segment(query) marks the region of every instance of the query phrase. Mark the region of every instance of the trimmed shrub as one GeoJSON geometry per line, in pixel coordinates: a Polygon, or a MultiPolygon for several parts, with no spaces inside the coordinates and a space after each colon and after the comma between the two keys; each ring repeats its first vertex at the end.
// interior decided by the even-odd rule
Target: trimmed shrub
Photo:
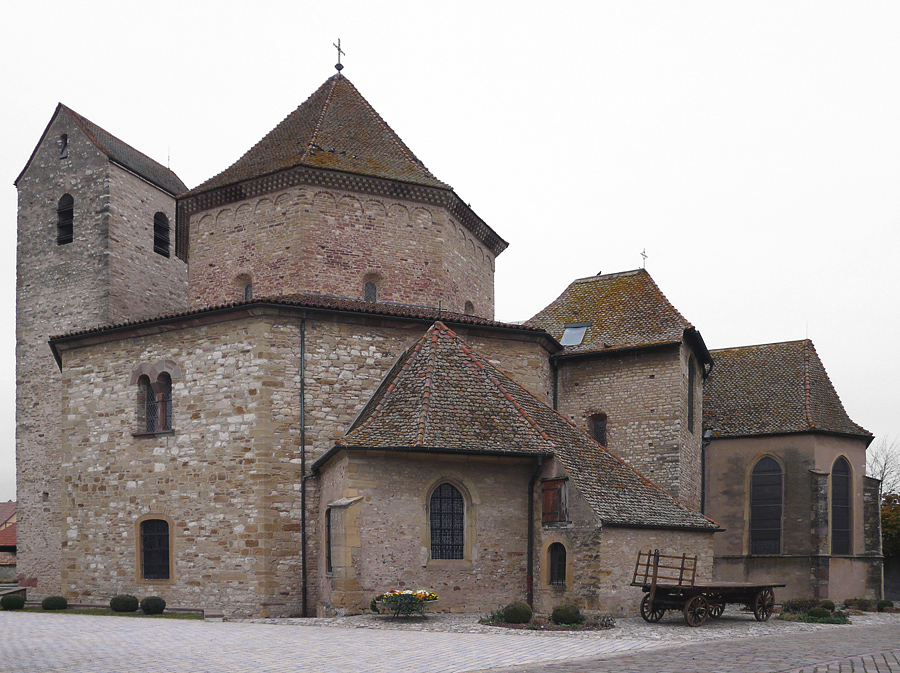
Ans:
{"type": "Polygon", "coordinates": [[[835,607],[835,603],[832,601],[827,599],[820,602],[819,606],[826,609],[830,611],[834,611],[835,607]]]}
{"type": "Polygon", "coordinates": [[[844,604],[845,608],[856,609],[862,611],[871,611],[874,609],[874,605],[871,600],[862,598],[853,598],[851,599],[845,599],[844,604]]]}
{"type": "Polygon", "coordinates": [[[877,602],[876,608],[878,612],[884,612],[885,608],[893,608],[894,606],[893,601],[889,600],[882,600],[877,602]]]}
{"type": "Polygon", "coordinates": [[[519,624],[529,623],[534,615],[532,609],[526,602],[513,602],[502,609],[503,621],[508,623],[519,624]]]}
{"type": "Polygon", "coordinates": [[[110,601],[110,607],[113,612],[128,613],[137,611],[139,607],[139,602],[137,598],[131,595],[121,594],[113,597],[110,601]]]}
{"type": "Polygon", "coordinates": [[[0,607],[4,610],[20,610],[24,608],[25,604],[25,598],[19,595],[12,594],[8,594],[0,598],[0,607]]]}
{"type": "Polygon", "coordinates": [[[152,596],[146,597],[140,602],[140,607],[144,614],[151,615],[161,614],[165,609],[166,605],[166,601],[160,597],[156,596],[152,596]]]}
{"type": "Polygon", "coordinates": [[[817,607],[812,609],[807,613],[810,617],[819,618],[826,618],[832,616],[832,611],[826,608],[822,607],[817,607]]]}
{"type": "Polygon", "coordinates": [[[792,599],[783,601],[782,612],[785,613],[806,614],[812,609],[819,606],[819,601],[815,599],[792,599]]]}
{"type": "Polygon", "coordinates": [[[550,621],[558,625],[577,625],[583,623],[585,618],[578,607],[574,605],[563,605],[555,607],[550,616],[550,621]]]}
{"type": "Polygon", "coordinates": [[[66,598],[59,596],[50,596],[42,599],[41,608],[44,610],[66,610],[68,606],[66,598]]]}

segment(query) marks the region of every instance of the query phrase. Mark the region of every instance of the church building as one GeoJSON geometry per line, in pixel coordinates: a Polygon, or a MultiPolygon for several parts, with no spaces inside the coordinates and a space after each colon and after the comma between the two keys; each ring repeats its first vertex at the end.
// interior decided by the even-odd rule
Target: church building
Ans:
{"type": "Polygon", "coordinates": [[[554,302],[522,325],[494,321],[494,260],[509,245],[449,187],[431,173],[339,71],[228,169],[190,190],[170,171],[60,103],[18,179],[17,395],[18,572],[31,597],[61,594],[76,602],[105,602],[116,593],[163,596],[171,606],[220,609],[228,616],[322,615],[365,611],[374,595],[392,588],[425,588],[440,595],[439,609],[477,612],[525,599],[542,612],[571,601],[590,611],[634,614],[642,592],[629,584],[637,550],[698,554],[700,577],[780,579],[789,568],[787,595],[880,595],[881,562],[877,486],[862,476],[870,434],[848,419],[810,343],[786,356],[772,346],[712,352],[644,269],[574,280],[554,302]],[[787,404],[777,391],[812,380],[816,391],[797,414],[816,420],[804,426],[775,417],[787,404]],[[764,404],[754,405],[739,387],[755,375],[764,404]],[[804,503],[809,517],[792,519],[796,503],[804,503]]]}

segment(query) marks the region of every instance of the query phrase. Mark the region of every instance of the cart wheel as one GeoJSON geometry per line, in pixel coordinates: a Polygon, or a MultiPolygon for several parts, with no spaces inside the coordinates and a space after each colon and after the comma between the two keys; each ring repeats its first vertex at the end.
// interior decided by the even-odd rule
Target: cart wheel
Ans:
{"type": "Polygon", "coordinates": [[[643,619],[648,622],[653,623],[658,622],[665,615],[665,607],[653,606],[650,600],[650,594],[645,594],[640,605],[640,612],[643,619]]]}
{"type": "Polygon", "coordinates": [[[753,606],[754,615],[757,621],[767,621],[773,612],[775,603],[774,596],[774,591],[770,588],[763,588],[756,595],[753,606]]]}
{"type": "Polygon", "coordinates": [[[721,617],[724,612],[725,608],[725,603],[714,603],[710,604],[709,611],[709,617],[718,619],[717,618],[721,617]]]}
{"type": "Polygon", "coordinates": [[[686,603],[683,610],[686,623],[692,627],[697,627],[702,625],[708,618],[710,611],[710,606],[708,601],[704,595],[698,595],[690,598],[686,603]]]}

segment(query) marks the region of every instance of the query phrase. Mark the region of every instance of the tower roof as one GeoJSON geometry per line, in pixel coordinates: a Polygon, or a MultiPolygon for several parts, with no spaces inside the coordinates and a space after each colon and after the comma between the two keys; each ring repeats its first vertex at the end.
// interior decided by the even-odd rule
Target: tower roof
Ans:
{"type": "Polygon", "coordinates": [[[811,341],[803,340],[723,349],[711,351],[716,365],[705,385],[704,400],[704,427],[710,429],[714,437],[743,436],[792,433],[816,431],[872,437],[870,433],[849,418],[811,341]]]}
{"type": "Polygon", "coordinates": [[[563,464],[572,480],[601,521],[608,524],[716,529],[717,524],[683,505],[602,446],[487,361],[441,322],[437,322],[400,358],[346,435],[338,441],[334,450],[316,462],[322,466],[335,451],[348,448],[432,450],[436,452],[473,451],[512,455],[554,455],[563,464]]]}
{"type": "Polygon", "coordinates": [[[566,346],[564,354],[581,354],[680,343],[688,332],[695,337],[701,360],[708,362],[708,352],[698,333],[668,300],[645,269],[629,271],[583,278],[573,281],[557,299],[525,323],[543,328],[566,346]],[[579,343],[567,343],[564,337],[567,326],[584,326],[584,333],[579,343]]]}
{"type": "Polygon", "coordinates": [[[53,122],[61,113],[71,119],[97,148],[113,162],[125,168],[174,196],[187,192],[187,187],[174,172],[160,164],[61,103],[59,103],[51,119],[24,168],[16,179],[14,184],[18,183],[30,165],[39,146],[43,141],[53,122]]]}
{"type": "Polygon", "coordinates": [[[189,194],[196,194],[298,166],[328,169],[446,189],[451,188],[432,174],[378,114],[346,77],[336,74],[324,82],[312,95],[229,168],[192,190],[189,194]]]}

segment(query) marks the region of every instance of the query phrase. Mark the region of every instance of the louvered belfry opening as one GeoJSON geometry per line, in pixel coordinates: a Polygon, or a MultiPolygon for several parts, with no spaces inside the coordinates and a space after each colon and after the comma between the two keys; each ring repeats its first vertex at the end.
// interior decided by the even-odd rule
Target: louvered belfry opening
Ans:
{"type": "Polygon", "coordinates": [[[460,492],[452,484],[444,483],[435,488],[430,500],[431,559],[464,559],[464,501],[460,492]]]}
{"type": "Polygon", "coordinates": [[[754,555],[768,555],[781,553],[780,543],[781,535],[783,476],[780,465],[772,457],[764,457],[757,462],[753,470],[751,481],[750,524],[750,553],[754,555]]]}

